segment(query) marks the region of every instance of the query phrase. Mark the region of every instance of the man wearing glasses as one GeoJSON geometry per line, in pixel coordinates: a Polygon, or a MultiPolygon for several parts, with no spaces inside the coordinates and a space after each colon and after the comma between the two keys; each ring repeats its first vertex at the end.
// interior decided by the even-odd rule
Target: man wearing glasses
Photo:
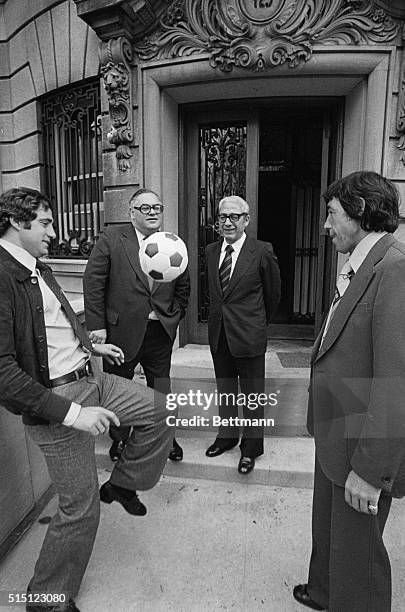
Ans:
{"type": "MultiPolygon", "coordinates": [[[[238,398],[238,378],[241,392],[246,395],[264,393],[265,355],[267,343],[267,326],[279,302],[280,296],[280,277],[278,263],[270,243],[259,241],[246,235],[245,230],[249,223],[249,205],[241,197],[233,195],[223,198],[219,203],[217,220],[222,240],[208,245],[206,251],[210,301],[208,324],[209,342],[214,365],[218,392],[228,399],[220,402],[219,411],[221,422],[216,439],[206,452],[207,457],[215,457],[237,445],[239,441],[239,428],[235,420],[238,416],[237,402],[228,398],[238,398]]],[[[254,424],[255,419],[263,419],[263,406],[259,406],[253,410],[245,403],[243,407],[243,418],[252,425],[245,425],[240,445],[241,455],[238,467],[239,474],[247,474],[254,469],[255,458],[263,454],[263,428],[254,424]]]]}
{"type": "MultiPolygon", "coordinates": [[[[139,252],[141,240],[161,229],[164,207],[157,194],[148,189],[139,189],[131,198],[129,204],[129,215],[132,226],[124,225],[107,227],[95,246],[89,259],[84,277],[84,291],[86,324],[92,341],[98,343],[111,342],[122,348],[126,361],[121,365],[114,365],[104,362],[104,370],[132,380],[138,362],[142,365],[148,386],[165,393],[170,393],[170,371],[172,348],[179,322],[184,315],[188,304],[190,289],[188,269],[177,279],[169,283],[158,283],[147,278],[140,267],[139,252]]],[[[125,427],[110,427],[110,434],[113,441],[110,451],[111,460],[118,460],[131,431],[125,427]]],[[[179,462],[183,456],[183,450],[174,439],[169,458],[179,462]]]]}

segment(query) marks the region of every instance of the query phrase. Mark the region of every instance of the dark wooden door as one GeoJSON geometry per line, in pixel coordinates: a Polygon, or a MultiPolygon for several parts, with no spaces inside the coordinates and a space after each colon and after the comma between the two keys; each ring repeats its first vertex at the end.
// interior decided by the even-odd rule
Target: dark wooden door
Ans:
{"type": "Polygon", "coordinates": [[[233,194],[240,195],[249,203],[251,220],[248,229],[249,234],[255,236],[257,232],[257,212],[258,120],[256,112],[236,111],[229,110],[222,112],[193,112],[184,114],[184,141],[185,147],[183,185],[183,209],[185,213],[185,227],[189,250],[189,266],[192,283],[190,302],[187,317],[187,343],[207,343],[208,288],[205,264],[205,249],[208,244],[218,239],[216,216],[217,207],[221,198],[233,194]]]}
{"type": "Polygon", "coordinates": [[[208,290],[205,266],[205,246],[218,238],[215,216],[219,200],[226,195],[237,194],[246,199],[250,206],[251,220],[247,233],[272,243],[279,260],[282,279],[282,299],[273,324],[269,327],[269,337],[313,338],[319,328],[329,304],[329,299],[334,283],[336,258],[324,233],[325,208],[321,195],[327,185],[339,172],[339,133],[338,112],[324,105],[315,109],[312,101],[304,105],[295,103],[281,104],[263,102],[246,111],[246,105],[238,109],[216,110],[205,112],[188,111],[183,113],[184,145],[184,170],[181,186],[184,233],[188,242],[192,287],[190,305],[186,320],[186,343],[207,343],[208,290]]]}

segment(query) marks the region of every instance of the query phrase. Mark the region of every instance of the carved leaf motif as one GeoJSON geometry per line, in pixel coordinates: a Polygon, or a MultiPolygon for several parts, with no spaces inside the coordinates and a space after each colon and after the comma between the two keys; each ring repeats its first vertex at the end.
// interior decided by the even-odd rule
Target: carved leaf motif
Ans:
{"type": "Polygon", "coordinates": [[[250,21],[241,10],[241,4],[249,0],[195,0],[191,2],[176,0],[161,21],[159,30],[136,47],[135,51],[141,61],[145,61],[209,53],[211,66],[227,72],[238,66],[260,70],[285,63],[293,67],[311,58],[314,44],[371,44],[391,41],[398,35],[400,23],[392,18],[372,0],[280,0],[274,8],[269,5],[270,15],[275,14],[275,18],[265,19],[266,3],[252,1],[249,7],[250,13],[255,8],[260,11],[260,19],[250,21]]]}
{"type": "Polygon", "coordinates": [[[112,124],[107,136],[108,141],[116,147],[117,166],[120,171],[126,171],[131,167],[128,159],[133,155],[129,146],[133,140],[133,136],[130,119],[131,113],[130,75],[127,63],[132,60],[132,48],[129,42],[125,38],[121,37],[116,39],[112,39],[106,43],[101,43],[99,51],[101,67],[100,68],[109,102],[109,112],[112,124]]]}

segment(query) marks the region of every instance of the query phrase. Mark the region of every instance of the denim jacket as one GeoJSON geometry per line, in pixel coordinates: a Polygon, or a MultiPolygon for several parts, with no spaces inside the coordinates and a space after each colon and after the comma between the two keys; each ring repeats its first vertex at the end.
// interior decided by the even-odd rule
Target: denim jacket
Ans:
{"type": "Polygon", "coordinates": [[[51,390],[49,376],[47,343],[42,295],[36,278],[31,276],[31,271],[21,264],[4,249],[0,246],[0,404],[12,413],[23,415],[23,423],[32,425],[63,421],[72,403],[51,390]]]}

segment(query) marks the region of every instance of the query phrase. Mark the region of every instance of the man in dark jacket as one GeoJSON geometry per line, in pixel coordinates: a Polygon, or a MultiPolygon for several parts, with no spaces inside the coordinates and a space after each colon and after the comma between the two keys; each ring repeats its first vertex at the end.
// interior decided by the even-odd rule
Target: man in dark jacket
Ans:
{"type": "MultiPolygon", "coordinates": [[[[209,341],[219,393],[237,398],[239,377],[241,392],[247,396],[252,393],[258,395],[264,392],[265,354],[267,343],[267,326],[279,302],[280,296],[280,277],[278,265],[271,244],[246,236],[245,229],[249,223],[249,208],[247,202],[238,196],[229,196],[220,201],[218,209],[219,228],[224,240],[208,245],[206,252],[210,301],[208,324],[209,341]]],[[[263,405],[258,405],[254,411],[249,409],[247,400],[244,405],[244,418],[253,424],[245,426],[240,446],[241,456],[238,467],[240,473],[247,474],[254,468],[255,458],[263,454],[263,426],[255,426],[252,420],[263,419],[263,405]]],[[[214,457],[234,447],[239,442],[239,426],[226,424],[238,416],[237,401],[220,402],[219,415],[224,424],[220,426],[216,440],[206,451],[207,456],[214,457]]]]}
{"type": "MultiPolygon", "coordinates": [[[[155,192],[144,188],[139,190],[130,198],[129,206],[130,224],[108,227],[98,241],[88,261],[84,277],[84,289],[86,325],[94,342],[112,342],[122,348],[125,354],[125,363],[117,365],[105,362],[104,370],[129,379],[133,379],[135,367],[138,363],[142,364],[148,386],[164,393],[170,393],[170,370],[172,349],[179,323],[184,316],[188,303],[190,288],[188,268],[177,280],[167,283],[152,282],[142,271],[139,259],[139,250],[141,241],[161,228],[163,216],[163,205],[155,192]]],[[[129,428],[119,428],[112,427],[109,432],[114,441],[109,453],[113,460],[118,456],[129,434],[129,428]]],[[[175,438],[169,456],[173,460],[181,460],[184,455],[175,438]]]]}
{"type": "MultiPolygon", "coordinates": [[[[99,500],[109,503],[116,500],[132,515],[145,515],[146,509],[137,496],[136,489],[148,489],[154,486],[163,470],[172,440],[171,430],[166,423],[165,398],[142,385],[99,371],[89,360],[93,347],[48,267],[37,258],[48,255],[49,242],[55,237],[52,214],[48,199],[37,191],[25,188],[15,188],[0,196],[0,404],[11,412],[22,415],[27,433],[41,448],[53,483],[59,496],[59,507],[49,526],[29,587],[31,593],[66,596],[65,604],[57,609],[69,612],[79,612],[74,602],[91,553],[99,521],[99,500]],[[116,465],[108,482],[98,490],[93,437],[108,431],[110,424],[133,426],[135,432],[128,442],[125,454],[116,465]]],[[[124,360],[123,351],[112,343],[94,346],[98,354],[118,364],[124,360]]],[[[27,610],[34,612],[55,609],[50,606],[39,607],[34,603],[27,603],[27,610]]]]}
{"type": "Polygon", "coordinates": [[[313,546],[307,584],[296,585],[293,595],[300,603],[316,610],[368,612],[389,612],[391,608],[391,574],[389,558],[383,542],[383,533],[393,497],[405,496],[405,345],[403,332],[405,315],[405,245],[392,236],[398,225],[398,192],[393,184],[375,172],[359,171],[334,182],[324,194],[328,215],[324,226],[338,252],[348,255],[338,277],[335,299],[313,347],[308,419],[308,429],[315,439],[316,449],[312,528],[313,546]]]}

